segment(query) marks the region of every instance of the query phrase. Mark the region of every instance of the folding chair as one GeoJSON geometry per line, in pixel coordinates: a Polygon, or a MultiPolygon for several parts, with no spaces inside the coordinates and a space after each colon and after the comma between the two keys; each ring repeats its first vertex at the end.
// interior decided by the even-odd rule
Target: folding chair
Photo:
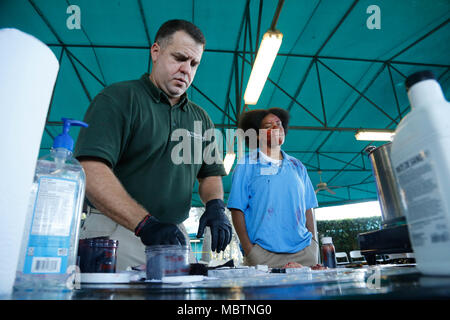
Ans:
{"type": "Polygon", "coordinates": [[[365,263],[367,262],[365,258],[361,253],[360,250],[353,250],[355,251],[350,251],[350,259],[352,263],[365,263]]]}
{"type": "Polygon", "coordinates": [[[346,252],[337,252],[335,253],[337,265],[342,265],[351,263],[350,262],[348,256],[346,252]]]}

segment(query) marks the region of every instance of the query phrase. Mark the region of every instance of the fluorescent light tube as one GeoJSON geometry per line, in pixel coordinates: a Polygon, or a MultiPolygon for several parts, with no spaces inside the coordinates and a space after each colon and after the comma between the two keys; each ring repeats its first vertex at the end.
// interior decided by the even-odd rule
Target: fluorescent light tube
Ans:
{"type": "Polygon", "coordinates": [[[231,170],[232,167],[236,157],[236,154],[234,153],[227,153],[224,160],[224,165],[227,176],[231,170]]]}
{"type": "Polygon", "coordinates": [[[383,130],[378,131],[372,130],[358,130],[356,134],[355,133],[355,138],[358,140],[371,141],[392,141],[395,132],[391,130],[383,130]]]}
{"type": "Polygon", "coordinates": [[[256,104],[269,74],[282,42],[283,34],[278,31],[269,30],[264,35],[255,60],[247,86],[244,96],[245,104],[252,105],[256,104]]]}

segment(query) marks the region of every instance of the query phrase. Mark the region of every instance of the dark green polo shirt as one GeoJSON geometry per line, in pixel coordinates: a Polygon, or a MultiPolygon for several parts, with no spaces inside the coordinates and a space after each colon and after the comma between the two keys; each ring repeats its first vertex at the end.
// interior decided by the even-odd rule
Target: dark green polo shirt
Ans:
{"type": "MultiPolygon", "coordinates": [[[[121,82],[108,86],[97,95],[91,103],[83,119],[90,126],[80,130],[74,153],[77,158],[85,156],[102,158],[109,163],[113,171],[129,194],[153,215],[164,222],[179,223],[188,218],[195,179],[211,176],[222,176],[226,174],[222,162],[209,159],[207,164],[202,156],[206,148],[216,146],[214,140],[206,134],[214,128],[212,121],[204,110],[190,101],[185,93],[177,105],[171,106],[166,94],[154,85],[149,79],[149,74],[145,74],[138,80],[121,82]]],[[[209,150],[209,154],[218,156],[218,152],[209,150]]]]}

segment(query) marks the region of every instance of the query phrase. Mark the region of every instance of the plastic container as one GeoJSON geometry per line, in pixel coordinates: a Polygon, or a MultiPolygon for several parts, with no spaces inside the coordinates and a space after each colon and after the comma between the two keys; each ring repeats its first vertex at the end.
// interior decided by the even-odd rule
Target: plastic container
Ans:
{"type": "Polygon", "coordinates": [[[146,253],[146,272],[147,280],[160,280],[164,277],[171,276],[189,275],[190,266],[188,261],[189,251],[189,246],[171,245],[156,245],[154,246],[147,246],[145,251],[146,253]]]}
{"type": "Polygon", "coordinates": [[[88,126],[82,122],[63,118],[63,133],[56,137],[50,153],[37,161],[35,175],[29,201],[26,226],[24,232],[19,260],[15,286],[18,289],[24,288],[29,289],[72,289],[73,279],[72,275],[77,270],[76,265],[77,251],[80,221],[85,191],[85,174],[81,165],[72,155],[73,141],[68,132],[71,125],[88,126]]]}
{"type": "Polygon", "coordinates": [[[430,275],[450,275],[450,199],[449,195],[450,187],[450,105],[445,99],[441,88],[431,72],[424,71],[413,74],[406,79],[406,86],[411,107],[411,112],[404,117],[397,127],[392,144],[391,153],[391,158],[400,189],[401,199],[408,225],[409,234],[418,268],[422,273],[430,275]]]}
{"type": "Polygon", "coordinates": [[[323,237],[322,240],[322,250],[323,264],[325,267],[332,268],[336,268],[337,263],[336,261],[335,248],[333,244],[332,239],[331,237],[323,237]]]}
{"type": "Polygon", "coordinates": [[[117,251],[119,240],[112,240],[107,237],[98,237],[79,240],[78,253],[80,271],[83,273],[116,273],[117,251]]]}

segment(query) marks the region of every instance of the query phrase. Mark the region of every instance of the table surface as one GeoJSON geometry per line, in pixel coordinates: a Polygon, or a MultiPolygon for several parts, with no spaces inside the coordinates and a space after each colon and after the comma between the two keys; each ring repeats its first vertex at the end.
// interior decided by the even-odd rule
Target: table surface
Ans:
{"type": "Polygon", "coordinates": [[[81,284],[79,288],[69,291],[14,291],[11,298],[15,300],[54,300],[201,300],[293,300],[306,299],[310,300],[333,299],[450,299],[450,277],[423,276],[414,265],[378,265],[376,266],[365,266],[361,268],[340,268],[322,271],[309,271],[283,274],[263,273],[248,276],[213,279],[207,278],[201,281],[191,282],[160,283],[138,282],[123,284],[81,284]]]}

